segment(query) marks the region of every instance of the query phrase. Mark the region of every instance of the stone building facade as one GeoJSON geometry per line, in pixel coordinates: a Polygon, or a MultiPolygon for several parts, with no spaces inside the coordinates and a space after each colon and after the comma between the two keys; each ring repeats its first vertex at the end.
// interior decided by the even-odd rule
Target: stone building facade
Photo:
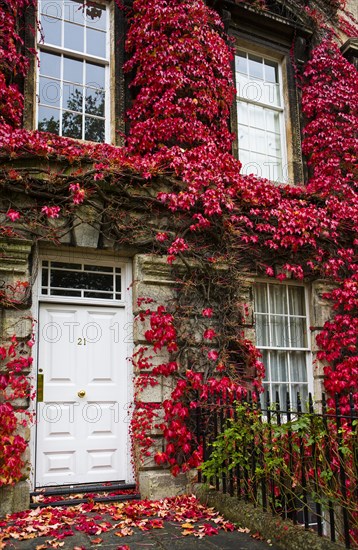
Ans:
{"type": "MultiPolygon", "coordinates": [[[[150,210],[147,190],[143,187],[140,192],[131,189],[122,206],[139,220],[131,242],[118,243],[101,211],[101,198],[96,196],[95,204],[79,207],[73,216],[62,221],[48,220],[47,233],[21,227],[16,238],[1,237],[0,277],[4,288],[15,287],[18,280],[26,283],[20,305],[4,307],[1,312],[1,336],[6,344],[15,332],[20,342],[25,343],[34,331],[36,345],[21,351],[33,355],[32,369],[27,372],[37,386],[37,399],[32,403],[15,403],[19,408],[28,406],[37,412],[37,420],[33,427],[24,429],[23,437],[29,442],[26,458],[30,467],[21,482],[0,488],[0,515],[29,507],[29,491],[46,486],[138,480],[141,496],[159,499],[186,491],[190,476],[182,474],[175,478],[149,456],[139,457],[140,452],[132,448],[129,428],[137,371],[130,358],[144,344],[155,365],[168,360],[164,352],[153,353],[144,335],[149,326],[134,321],[141,309],[171,304],[176,297],[178,282],[164,256],[152,253],[152,234],[164,224],[157,212],[151,219],[151,232],[141,233],[140,220],[146,207],[150,210]],[[155,305],[138,305],[141,297],[149,298],[155,305]],[[121,366],[120,377],[115,367],[119,362],[121,366]]],[[[311,46],[312,30],[298,3],[271,2],[267,11],[258,11],[248,3],[210,2],[218,11],[235,43],[238,98],[232,110],[231,126],[236,136],[233,151],[243,161],[243,169],[279,182],[298,184],[304,180],[307,169],[301,155],[301,134],[300,93],[295,83],[292,50],[298,69],[305,62],[311,46]],[[263,153],[261,139],[270,135],[274,143],[263,153]],[[256,96],[258,90],[278,95],[268,98],[256,96]],[[240,122],[251,116],[257,117],[257,125],[240,122]],[[265,110],[264,122],[259,119],[265,110]]],[[[124,113],[131,99],[121,67],[124,60],[123,40],[126,27],[125,17],[113,2],[99,0],[95,7],[106,23],[96,14],[98,25],[73,21],[60,11],[62,3],[54,1],[43,2],[44,39],[35,44],[40,53],[40,70],[34,61],[24,87],[25,101],[24,126],[31,131],[37,127],[70,137],[120,144],[116,131],[125,131],[124,113]],[[64,34],[71,25],[78,25],[89,41],[91,33],[99,48],[107,39],[107,53],[63,42],[55,35],[59,27],[64,34]],[[79,113],[73,105],[58,102],[56,89],[70,83],[74,94],[82,86],[94,102],[79,113]],[[100,84],[75,80],[80,65],[90,67],[100,84]]],[[[321,395],[323,368],[315,359],[317,349],[314,338],[331,316],[330,305],[323,295],[330,287],[323,279],[302,285],[290,279],[279,285],[247,272],[238,297],[248,310],[244,328],[246,337],[263,350],[270,374],[265,386],[271,393],[284,392],[321,395]],[[276,335],[274,345],[267,346],[267,330],[276,335]],[[294,327],[289,344],[279,338],[294,327]],[[286,380],[278,375],[279,368],[286,372],[286,380]],[[269,301],[276,309],[268,310],[269,301]]],[[[40,190],[42,178],[51,177],[51,160],[21,160],[3,157],[1,162],[17,171],[27,167],[40,190]]],[[[170,379],[162,379],[160,385],[141,388],[140,401],[155,404],[170,398],[172,387],[170,379]]],[[[6,210],[8,202],[31,209],[37,199],[18,189],[13,193],[6,188],[1,200],[6,210]]],[[[352,62],[357,59],[357,39],[350,39],[343,47],[344,55],[352,62]]],[[[151,435],[156,449],[163,447],[162,433],[156,429],[151,435]]],[[[165,187],[169,183],[163,178],[158,184],[165,187]]],[[[131,186],[131,175],[122,178],[131,186]]],[[[26,39],[32,42],[36,38],[30,33],[26,39]]],[[[70,9],[77,2],[65,1],[70,9]]]]}

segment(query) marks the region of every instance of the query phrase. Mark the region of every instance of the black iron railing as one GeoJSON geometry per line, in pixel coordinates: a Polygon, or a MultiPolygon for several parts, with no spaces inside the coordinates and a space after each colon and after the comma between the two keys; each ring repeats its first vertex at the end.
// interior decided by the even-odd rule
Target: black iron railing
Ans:
{"type": "Polygon", "coordinates": [[[204,464],[199,473],[199,482],[207,483],[221,491],[245,500],[292,521],[304,525],[306,529],[314,529],[319,536],[329,536],[332,541],[343,541],[347,549],[358,546],[358,487],[357,483],[358,455],[357,427],[358,418],[352,394],[343,403],[338,397],[327,405],[325,395],[315,406],[310,393],[307,404],[302,404],[298,394],[295,408],[291,406],[288,395],[284,408],[280,403],[277,394],[275,403],[271,403],[267,394],[264,408],[257,397],[250,395],[235,403],[220,399],[213,399],[197,410],[197,437],[203,448],[204,464]]]}

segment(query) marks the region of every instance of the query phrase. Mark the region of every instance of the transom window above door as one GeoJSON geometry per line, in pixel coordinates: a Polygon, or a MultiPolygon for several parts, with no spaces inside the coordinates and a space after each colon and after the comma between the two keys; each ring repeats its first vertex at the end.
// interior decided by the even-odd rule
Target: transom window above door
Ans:
{"type": "Polygon", "coordinates": [[[122,272],[120,267],[109,266],[86,263],[82,264],[43,260],[42,262],[41,285],[41,295],[49,297],[62,297],[79,299],[122,300],[122,272]]]}
{"type": "Polygon", "coordinates": [[[252,174],[274,181],[283,182],[287,177],[287,169],[285,131],[281,65],[278,61],[254,54],[239,50],[235,58],[235,65],[237,96],[237,116],[239,159],[242,164],[242,171],[245,175],[252,174]]]}
{"type": "Polygon", "coordinates": [[[39,57],[37,125],[39,130],[51,132],[63,136],[98,142],[109,141],[109,71],[110,67],[109,34],[109,4],[82,0],[39,0],[39,18],[41,29],[38,42],[39,57]]]}

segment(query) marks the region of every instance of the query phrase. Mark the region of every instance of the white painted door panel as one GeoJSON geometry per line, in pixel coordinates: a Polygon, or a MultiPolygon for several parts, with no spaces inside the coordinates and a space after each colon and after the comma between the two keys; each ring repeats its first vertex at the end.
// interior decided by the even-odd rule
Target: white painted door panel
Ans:
{"type": "Polygon", "coordinates": [[[128,465],[128,404],[129,400],[127,350],[125,325],[126,321],[125,309],[97,306],[57,304],[41,304],[39,319],[39,369],[44,374],[44,402],[38,404],[36,486],[98,482],[118,480],[126,480],[128,465]],[[82,391],[86,394],[82,398],[77,395],[82,391]]]}

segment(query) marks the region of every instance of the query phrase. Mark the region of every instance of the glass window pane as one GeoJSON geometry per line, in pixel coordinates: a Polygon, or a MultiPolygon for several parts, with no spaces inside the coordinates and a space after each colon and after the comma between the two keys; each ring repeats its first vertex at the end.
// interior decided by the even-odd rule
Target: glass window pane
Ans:
{"type": "Polygon", "coordinates": [[[41,34],[42,36],[41,43],[52,44],[52,45],[61,46],[61,30],[62,22],[58,19],[46,16],[42,16],[41,21],[41,34]]]}
{"type": "Polygon", "coordinates": [[[100,292],[90,291],[85,291],[84,293],[84,297],[86,298],[105,299],[113,299],[113,293],[100,292]]]}
{"type": "Polygon", "coordinates": [[[255,288],[255,310],[259,312],[264,312],[262,313],[268,312],[268,298],[267,285],[258,283],[255,288]]]}
{"type": "Polygon", "coordinates": [[[303,318],[290,318],[291,345],[291,347],[307,347],[306,330],[306,320],[303,318]]]}
{"type": "Polygon", "coordinates": [[[238,52],[238,53],[235,58],[235,69],[236,71],[244,74],[248,74],[247,59],[246,53],[242,52],[238,52]]]}
{"type": "Polygon", "coordinates": [[[87,87],[86,91],[85,112],[93,115],[100,116],[104,116],[105,108],[105,94],[104,90],[96,89],[98,90],[92,89],[88,89],[87,87]]]}
{"type": "Polygon", "coordinates": [[[68,83],[64,83],[63,96],[63,108],[81,113],[83,109],[83,87],[73,84],[68,83]]]}
{"type": "Polygon", "coordinates": [[[287,308],[286,289],[285,285],[281,286],[277,284],[273,285],[274,284],[269,284],[270,308],[270,313],[284,314],[288,313],[287,308]]]}
{"type": "Polygon", "coordinates": [[[82,115],[78,114],[74,114],[64,110],[62,121],[62,135],[73,138],[82,139],[82,115]]]}
{"type": "Polygon", "coordinates": [[[269,132],[274,132],[278,134],[280,133],[280,117],[279,113],[276,112],[265,108],[266,127],[269,132]]]}
{"type": "Polygon", "coordinates": [[[249,99],[248,98],[247,91],[246,89],[248,85],[249,87],[250,81],[248,78],[244,76],[239,73],[237,73],[236,86],[237,96],[245,100],[249,99]]]}
{"type": "Polygon", "coordinates": [[[245,175],[257,175],[257,163],[252,162],[250,153],[243,150],[239,152],[239,158],[242,165],[241,172],[245,175]]]}
{"type": "Polygon", "coordinates": [[[249,72],[250,77],[258,78],[263,80],[264,75],[263,74],[263,70],[264,66],[263,63],[263,59],[260,57],[249,54],[248,58],[248,62],[249,72]]]}
{"type": "Polygon", "coordinates": [[[86,7],[86,21],[88,27],[93,27],[100,30],[106,30],[106,10],[105,6],[91,2],[86,7]]]}
{"type": "Polygon", "coordinates": [[[291,388],[291,400],[294,406],[294,408],[297,408],[297,395],[298,393],[300,397],[302,410],[307,412],[308,410],[308,385],[306,384],[293,384],[291,388]]]}
{"type": "Polygon", "coordinates": [[[273,382],[287,382],[287,361],[286,352],[274,351],[270,351],[270,380],[273,382]]]}
{"type": "Polygon", "coordinates": [[[287,396],[288,391],[289,393],[289,386],[286,384],[272,384],[271,387],[271,402],[275,403],[279,402],[281,410],[286,406],[287,396]]]}
{"type": "Polygon", "coordinates": [[[256,80],[255,83],[256,87],[258,91],[256,101],[260,103],[265,103],[266,101],[267,94],[266,87],[267,89],[267,84],[259,80],[256,80]]]}
{"type": "Polygon", "coordinates": [[[95,30],[96,29],[87,28],[87,53],[94,56],[99,57],[106,58],[106,35],[104,32],[95,30]]]}
{"type": "Polygon", "coordinates": [[[245,100],[249,99],[250,97],[247,91],[247,87],[250,85],[250,81],[249,77],[247,77],[241,74],[242,73],[237,73],[236,86],[237,91],[237,95],[245,100]]]}
{"type": "Polygon", "coordinates": [[[48,105],[54,107],[60,107],[61,91],[61,87],[60,82],[52,79],[40,76],[39,91],[40,103],[48,105]]]}
{"type": "Polygon", "coordinates": [[[267,383],[263,382],[263,385],[264,391],[260,396],[261,407],[264,409],[267,409],[268,403],[270,398],[268,395],[268,394],[270,391],[270,385],[267,383]]]}
{"type": "Polygon", "coordinates": [[[96,88],[105,89],[105,68],[102,66],[86,62],[86,86],[90,86],[96,88]]]}
{"type": "Polygon", "coordinates": [[[40,51],[40,74],[60,79],[61,63],[61,59],[60,55],[52,54],[45,52],[40,51]]]}
{"type": "Polygon", "coordinates": [[[276,181],[277,178],[272,177],[273,174],[277,172],[277,166],[278,162],[277,159],[273,159],[269,157],[265,157],[267,158],[261,163],[262,173],[262,178],[268,179],[274,181],[276,181]]]}
{"type": "Polygon", "coordinates": [[[41,0],[40,5],[40,10],[43,15],[43,18],[54,17],[61,19],[62,18],[63,10],[63,0],[41,0]]]}
{"type": "Polygon", "coordinates": [[[97,142],[104,142],[105,138],[105,123],[104,119],[100,119],[86,116],[85,119],[85,140],[97,142]]]}
{"type": "Polygon", "coordinates": [[[238,102],[237,105],[238,121],[239,127],[242,125],[248,125],[248,105],[243,102],[238,102]]]}
{"type": "Polygon", "coordinates": [[[290,374],[291,382],[307,382],[307,369],[306,362],[307,352],[290,352],[290,374]]]}
{"type": "Polygon", "coordinates": [[[60,111],[49,107],[45,107],[40,105],[38,111],[38,130],[52,133],[59,134],[60,122],[59,124],[60,115],[60,111]]]}
{"type": "Polygon", "coordinates": [[[113,275],[109,274],[91,273],[79,271],[78,272],[52,269],[51,272],[51,286],[75,289],[88,289],[108,291],[113,291],[113,275]]]}
{"type": "Polygon", "coordinates": [[[265,60],[265,80],[269,82],[277,83],[279,82],[278,77],[278,65],[275,61],[265,60]]]}
{"type": "Polygon", "coordinates": [[[88,273],[84,273],[84,288],[91,289],[107,291],[113,291],[113,286],[114,282],[113,275],[111,274],[88,273]]]}
{"type": "Polygon", "coordinates": [[[288,318],[283,316],[270,315],[271,335],[271,346],[276,347],[289,347],[288,328],[288,318]]]}
{"type": "Polygon", "coordinates": [[[250,131],[248,127],[244,125],[240,125],[238,131],[238,135],[239,149],[244,149],[249,150],[249,144],[250,146],[249,137],[249,131],[250,131]]]}
{"type": "Polygon", "coordinates": [[[83,62],[79,60],[73,59],[68,57],[64,57],[64,70],[63,77],[65,81],[70,81],[70,82],[82,84],[83,82],[83,62]]]}
{"type": "Polygon", "coordinates": [[[273,181],[281,182],[283,180],[282,173],[283,175],[282,166],[282,160],[279,158],[271,157],[267,157],[263,165],[263,177],[273,181]]]}
{"type": "Polygon", "coordinates": [[[50,287],[76,288],[80,288],[80,285],[77,284],[78,278],[78,273],[74,272],[69,272],[65,270],[59,271],[61,270],[51,269],[50,278],[50,287]]]}
{"type": "Polygon", "coordinates": [[[269,358],[269,354],[268,350],[260,350],[260,352],[262,356],[260,360],[264,365],[265,367],[265,380],[268,381],[272,378],[270,378],[269,358]]]}
{"type": "Polygon", "coordinates": [[[64,47],[70,49],[81,52],[85,51],[84,50],[84,27],[70,23],[65,21],[64,24],[64,47]]]}
{"type": "Polygon", "coordinates": [[[271,381],[278,382],[288,382],[287,363],[287,352],[283,351],[278,351],[272,352],[271,350],[270,355],[270,361],[271,381]]]}
{"type": "Polygon", "coordinates": [[[249,109],[249,117],[250,125],[251,127],[255,127],[261,129],[265,129],[265,110],[263,107],[257,106],[250,106],[249,109]]]}
{"type": "Polygon", "coordinates": [[[250,137],[249,135],[250,149],[251,151],[264,152],[266,149],[266,134],[265,130],[262,130],[254,128],[250,128],[250,137]]]}
{"type": "Polygon", "coordinates": [[[258,177],[265,177],[264,170],[264,164],[266,159],[265,155],[253,152],[250,151],[249,160],[250,158],[250,160],[247,166],[247,172],[248,174],[252,174],[258,177]]]}
{"type": "Polygon", "coordinates": [[[261,101],[269,105],[269,106],[280,107],[281,105],[280,91],[279,86],[274,84],[268,83],[266,83],[266,82],[262,84],[262,92],[261,101]]]}
{"type": "Polygon", "coordinates": [[[116,292],[119,293],[121,292],[121,277],[120,275],[116,275],[115,281],[116,283],[116,292]]]}
{"type": "Polygon", "coordinates": [[[42,272],[42,286],[45,287],[47,286],[48,280],[48,271],[47,269],[43,269],[42,272]]]}
{"type": "Polygon", "coordinates": [[[281,156],[281,140],[279,135],[275,133],[268,132],[267,135],[267,154],[271,156],[281,156]]]}
{"type": "Polygon", "coordinates": [[[60,296],[77,297],[81,297],[81,291],[77,290],[78,291],[63,289],[51,289],[50,292],[51,295],[56,296],[60,296]]]}
{"type": "Polygon", "coordinates": [[[85,13],[83,3],[83,1],[79,0],[71,0],[69,1],[65,1],[64,12],[64,19],[73,23],[77,23],[80,25],[84,26],[85,22],[85,13]]]}
{"type": "Polygon", "coordinates": [[[302,315],[302,316],[306,315],[305,306],[305,295],[303,287],[293,286],[288,286],[289,306],[289,310],[291,315],[302,315]]]}
{"type": "Polygon", "coordinates": [[[267,315],[257,314],[256,317],[256,337],[258,346],[270,346],[269,329],[269,318],[267,315]]]}
{"type": "Polygon", "coordinates": [[[251,80],[247,84],[246,83],[242,89],[242,97],[247,100],[258,102],[262,101],[263,96],[262,87],[262,82],[253,80],[251,80]]]}

